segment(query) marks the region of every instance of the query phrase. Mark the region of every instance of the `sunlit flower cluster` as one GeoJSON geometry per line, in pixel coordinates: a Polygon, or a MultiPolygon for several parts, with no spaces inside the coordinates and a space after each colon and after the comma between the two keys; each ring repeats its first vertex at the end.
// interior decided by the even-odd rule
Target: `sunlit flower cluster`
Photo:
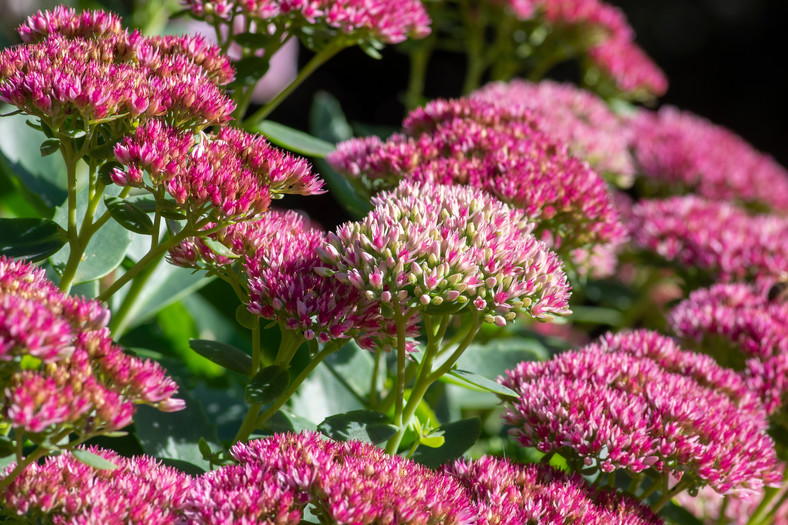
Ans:
{"type": "Polygon", "coordinates": [[[0,495],[5,509],[28,519],[45,518],[50,522],[69,525],[123,523],[138,525],[173,525],[180,522],[186,501],[192,490],[192,478],[147,456],[125,458],[114,452],[91,447],[84,450],[96,455],[116,466],[111,470],[100,470],[81,462],[70,452],[46,459],[43,463],[30,465],[0,495]]]}
{"type": "Polygon", "coordinates": [[[435,100],[410,113],[403,123],[404,133],[396,134],[384,142],[375,137],[352,139],[339,145],[337,151],[328,157],[328,161],[343,173],[360,178],[373,188],[394,186],[400,178],[421,183],[458,184],[484,189],[510,205],[524,210],[528,218],[537,223],[537,234],[545,233],[557,248],[564,250],[599,243],[617,243],[623,241],[624,233],[611,202],[609,191],[603,179],[589,168],[587,164],[569,154],[566,146],[542,132],[540,119],[533,111],[520,106],[506,107],[477,99],[435,100]]]}
{"type": "Polygon", "coordinates": [[[467,307],[478,312],[485,322],[504,325],[522,311],[537,319],[549,319],[554,315],[567,315],[569,287],[559,258],[532,235],[533,225],[527,221],[522,211],[510,208],[485,192],[464,186],[448,186],[425,183],[404,182],[394,191],[381,193],[373,198],[374,210],[362,221],[345,224],[329,236],[329,242],[320,252],[322,259],[330,265],[321,271],[357,288],[371,301],[379,301],[382,306],[381,313],[415,308],[430,313],[453,313],[467,307]]]}
{"type": "Polygon", "coordinates": [[[758,151],[736,134],[688,112],[684,112],[667,105],[656,112],[641,110],[631,121],[634,150],[640,170],[650,184],[672,192],[691,191],[710,200],[724,200],[769,207],[782,212],[788,212],[788,172],[771,157],[758,151]]]}
{"type": "Polygon", "coordinates": [[[6,378],[0,413],[5,422],[21,431],[45,435],[56,433],[96,434],[125,427],[132,421],[135,404],[145,403],[166,411],[181,410],[184,405],[182,400],[172,398],[178,388],[157,363],[141,360],[126,354],[113,343],[106,325],[109,321],[110,313],[97,302],[74,298],[61,293],[45,277],[43,271],[29,264],[0,257],[0,366],[6,378]]]}
{"type": "Polygon", "coordinates": [[[272,198],[285,193],[307,195],[322,193],[322,182],[312,171],[306,160],[270,146],[264,137],[232,128],[222,128],[215,134],[201,136],[201,143],[193,135],[165,125],[159,121],[151,121],[140,127],[115,147],[115,158],[124,166],[113,171],[112,179],[117,185],[141,187],[146,184],[142,172],[147,172],[153,185],[149,190],[155,194],[158,187],[163,186],[189,218],[201,217],[208,208],[218,217],[246,220],[267,210],[272,198]]]}
{"type": "Polygon", "coordinates": [[[548,362],[525,362],[508,372],[502,382],[521,396],[507,407],[506,421],[514,426],[513,433],[523,445],[536,447],[543,452],[571,450],[581,464],[607,473],[622,469],[633,474],[648,470],[671,475],[691,488],[708,484],[721,494],[740,488],[756,488],[778,481],[774,443],[766,433],[765,411],[754,400],[735,373],[721,368],[707,356],[689,353],[662,343],[664,348],[654,351],[660,336],[639,332],[632,332],[616,336],[609,336],[578,351],[564,353],[548,362]],[[727,393],[719,384],[730,384],[727,393]]]}
{"type": "Polygon", "coordinates": [[[19,28],[21,37],[30,44],[4,49],[0,54],[0,99],[32,115],[41,117],[55,132],[64,126],[76,126],[74,122],[65,123],[68,117],[79,116],[84,120],[79,127],[67,131],[88,132],[101,120],[122,118],[124,122],[157,117],[178,125],[204,126],[228,121],[235,105],[224,93],[220,85],[232,80],[234,71],[219,49],[201,37],[145,37],[138,32],[119,31],[120,20],[113,14],[97,11],[78,14],[72,9],[63,7],[51,12],[41,12],[31,18],[19,28]]]}
{"type": "Polygon", "coordinates": [[[768,278],[778,276],[788,267],[788,252],[784,240],[788,234],[788,219],[771,215],[750,215],[730,203],[709,200],[692,195],[661,200],[642,200],[634,206],[629,224],[633,243],[639,249],[655,254],[669,262],[688,268],[699,269],[720,280],[733,280],[751,278],[768,278]]]}
{"type": "Polygon", "coordinates": [[[268,0],[183,0],[194,16],[212,23],[230,23],[234,17],[242,17],[256,23],[259,31],[266,33],[284,29],[297,33],[305,27],[315,30],[335,32],[351,38],[366,39],[370,38],[387,43],[398,43],[410,38],[422,38],[430,33],[430,18],[419,0],[366,0],[362,2],[350,0],[300,0],[292,1],[268,0]]]}
{"type": "Polygon", "coordinates": [[[529,523],[536,523],[548,525],[562,525],[568,523],[582,523],[590,525],[606,525],[614,523],[622,525],[657,525],[664,522],[638,501],[609,490],[600,490],[590,487],[579,474],[568,474],[543,464],[518,465],[501,458],[483,457],[475,461],[459,460],[445,467],[445,471],[461,480],[476,501],[479,525],[515,525],[529,523]]]}

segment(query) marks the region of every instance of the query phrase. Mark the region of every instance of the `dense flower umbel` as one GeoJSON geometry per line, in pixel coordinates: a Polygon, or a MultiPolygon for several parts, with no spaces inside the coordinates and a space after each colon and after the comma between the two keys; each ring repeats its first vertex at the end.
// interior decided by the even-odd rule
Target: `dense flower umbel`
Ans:
{"type": "Polygon", "coordinates": [[[691,191],[712,200],[726,200],[771,207],[782,212],[788,212],[788,172],[771,157],[759,152],[740,137],[728,130],[690,113],[668,106],[656,112],[641,110],[629,125],[634,131],[634,150],[640,169],[652,184],[671,191],[691,191]]]}
{"type": "Polygon", "coordinates": [[[755,489],[778,480],[774,444],[766,433],[765,413],[745,390],[734,372],[720,368],[709,357],[685,352],[677,348],[656,349],[650,346],[660,337],[635,332],[617,336],[610,336],[579,351],[565,353],[548,362],[521,363],[501,381],[522,396],[507,407],[506,421],[515,427],[513,431],[523,445],[536,447],[543,452],[572,450],[578,461],[606,472],[622,469],[634,474],[648,469],[680,479],[690,488],[707,484],[722,494],[741,487],[755,489]],[[736,388],[719,389],[720,382],[736,388]]]}
{"type": "Polygon", "coordinates": [[[485,322],[504,325],[522,311],[537,319],[549,319],[554,315],[568,315],[569,287],[559,258],[531,234],[534,225],[527,222],[521,210],[512,209],[486,193],[470,187],[437,185],[426,183],[403,182],[396,190],[379,194],[373,198],[374,210],[362,221],[345,224],[329,236],[329,242],[320,252],[322,259],[333,266],[322,271],[361,290],[369,300],[382,302],[383,310],[415,308],[437,313],[451,313],[467,306],[478,311],[485,322]]]}
{"type": "Polygon", "coordinates": [[[149,173],[153,189],[162,185],[186,214],[200,217],[210,207],[215,216],[237,220],[245,220],[268,210],[271,199],[283,194],[312,195],[322,193],[322,181],[312,173],[308,161],[273,147],[260,135],[253,135],[237,129],[224,127],[213,135],[201,135],[202,142],[197,143],[195,136],[182,132],[153,119],[138,128],[133,136],[128,136],[115,147],[115,158],[126,167],[113,170],[112,179],[117,185],[144,187],[143,171],[149,173]]]}
{"type": "Polygon", "coordinates": [[[404,134],[395,134],[384,142],[374,137],[345,141],[327,159],[335,168],[349,175],[359,177],[373,187],[391,187],[400,179],[443,184],[463,184],[486,190],[512,206],[524,209],[528,217],[537,222],[537,232],[545,231],[562,250],[590,244],[622,242],[624,231],[618,220],[605,182],[582,161],[569,155],[566,147],[539,130],[540,120],[531,110],[520,107],[503,107],[478,99],[436,100],[410,113],[404,122],[404,134]]]}
{"type": "Polygon", "coordinates": [[[768,215],[749,215],[735,206],[725,202],[713,201],[690,195],[662,200],[643,200],[634,206],[630,223],[630,230],[633,242],[640,249],[652,252],[669,261],[685,267],[699,268],[719,280],[731,280],[760,277],[767,278],[780,275],[788,266],[788,246],[785,242],[788,232],[788,222],[785,218],[768,215]]]}
{"type": "MultiPolygon", "coordinates": [[[[338,525],[358,525],[388,523],[421,525],[466,524],[475,522],[474,508],[468,494],[457,480],[447,474],[436,472],[400,456],[392,456],[371,444],[354,441],[341,443],[323,439],[316,433],[274,435],[268,438],[234,446],[231,452],[244,468],[232,467],[207,480],[219,486],[219,499],[204,502],[209,506],[201,512],[206,516],[210,511],[223,512],[239,503],[247,523],[263,521],[277,515],[282,517],[282,523],[298,523],[287,510],[312,503],[322,518],[338,525]],[[260,498],[249,501],[247,483],[263,480],[263,487],[251,489],[261,494],[260,498]],[[286,504],[279,506],[274,498],[284,493],[286,504]],[[277,483],[265,484],[271,477],[272,472],[277,483]]],[[[218,519],[209,519],[204,523],[220,523],[218,519]]]]}
{"type": "Polygon", "coordinates": [[[607,490],[597,490],[588,485],[580,475],[565,473],[543,464],[518,465],[504,459],[483,457],[474,461],[461,459],[443,469],[459,479],[472,495],[477,506],[478,525],[518,525],[527,524],[560,525],[576,524],[599,525],[657,525],[664,522],[638,501],[607,490]]]}
{"type": "Polygon", "coordinates": [[[74,298],[61,293],[44,275],[43,271],[27,263],[0,257],[0,367],[6,380],[1,395],[0,416],[12,426],[33,433],[50,433],[67,429],[80,434],[120,429],[131,423],[135,404],[146,403],[167,411],[183,409],[183,401],[172,398],[178,389],[176,383],[166,376],[158,364],[129,356],[112,343],[108,329],[109,312],[97,302],[74,298]],[[41,361],[22,361],[31,356],[41,361]]]}
{"type": "Polygon", "coordinates": [[[372,39],[388,43],[398,43],[410,38],[422,38],[430,33],[430,20],[420,0],[297,0],[293,1],[271,0],[182,0],[194,16],[212,23],[229,23],[237,15],[257,23],[258,31],[264,32],[276,29],[286,29],[297,34],[305,28],[342,34],[361,40],[372,39]]]}
{"type": "Polygon", "coordinates": [[[32,17],[19,28],[21,36],[32,43],[3,50],[0,54],[0,100],[16,106],[26,113],[40,117],[54,129],[59,128],[68,116],[80,115],[84,121],[78,132],[95,126],[95,121],[112,117],[122,117],[131,121],[153,117],[161,117],[172,123],[199,126],[218,124],[229,120],[235,104],[223,92],[220,85],[231,81],[234,75],[233,69],[218,48],[201,37],[144,37],[138,32],[118,32],[119,19],[112,14],[99,11],[77,14],[69,8],[61,8],[51,12],[42,12],[32,17]]]}
{"type": "Polygon", "coordinates": [[[541,129],[550,136],[567,144],[571,154],[587,162],[598,172],[622,185],[629,185],[635,172],[632,158],[629,151],[632,133],[620,117],[614,114],[603,101],[592,93],[572,85],[546,81],[534,83],[516,79],[509,82],[493,82],[474,92],[472,96],[498,105],[511,107],[517,105],[533,109],[539,113],[541,129]]]}
{"type": "Polygon", "coordinates": [[[42,464],[33,463],[0,494],[5,509],[31,519],[35,517],[44,518],[58,524],[99,524],[122,523],[140,525],[169,525],[181,522],[186,500],[192,490],[193,481],[190,477],[147,456],[125,458],[111,451],[91,447],[87,450],[115,464],[115,470],[100,470],[82,463],[69,452],[56,457],[47,458],[42,464]]]}

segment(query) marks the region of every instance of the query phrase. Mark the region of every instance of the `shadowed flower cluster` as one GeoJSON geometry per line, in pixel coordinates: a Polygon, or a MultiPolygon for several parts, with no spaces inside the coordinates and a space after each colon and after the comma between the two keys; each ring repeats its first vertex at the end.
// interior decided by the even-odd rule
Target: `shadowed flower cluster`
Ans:
{"type": "Polygon", "coordinates": [[[708,484],[720,493],[742,488],[754,489],[778,481],[774,444],[765,432],[767,425],[763,409],[736,373],[720,367],[708,356],[683,351],[659,334],[640,331],[606,336],[598,343],[591,344],[579,351],[563,353],[549,362],[520,364],[500,381],[521,396],[508,406],[505,418],[522,444],[535,447],[544,452],[569,450],[579,463],[608,473],[622,468],[633,475],[648,470],[675,478],[688,490],[708,484]]]}
{"type": "Polygon", "coordinates": [[[581,523],[589,525],[658,525],[664,522],[646,507],[634,499],[609,490],[600,490],[590,487],[580,475],[562,472],[543,464],[518,465],[501,458],[483,457],[475,461],[459,460],[445,467],[444,471],[459,479],[468,490],[476,503],[479,525],[515,525],[537,523],[547,525],[562,525],[572,523],[581,523]]]}
{"type": "Polygon", "coordinates": [[[82,462],[69,452],[56,457],[47,458],[42,464],[33,463],[0,494],[4,508],[28,519],[47,517],[53,523],[68,525],[124,523],[138,525],[173,525],[181,522],[182,510],[192,490],[192,478],[147,456],[125,458],[111,451],[91,447],[85,450],[115,465],[113,470],[99,470],[82,462]]]}
{"type": "Polygon", "coordinates": [[[321,258],[332,266],[319,270],[325,275],[331,275],[357,288],[371,301],[379,301],[384,318],[399,315],[407,317],[410,309],[439,314],[455,313],[467,307],[478,312],[485,322],[504,325],[522,311],[534,318],[548,320],[554,315],[568,315],[569,287],[559,258],[532,235],[533,225],[527,221],[522,211],[507,206],[488,194],[470,187],[404,182],[394,191],[381,193],[373,198],[374,210],[362,221],[345,224],[329,236],[327,245],[319,251],[321,258]]]}
{"type": "Polygon", "coordinates": [[[177,391],[177,386],[157,363],[140,360],[126,354],[113,343],[106,325],[111,314],[98,303],[65,295],[46,279],[43,271],[30,264],[0,257],[0,368],[5,379],[0,412],[4,421],[19,432],[31,433],[40,437],[76,433],[82,437],[122,428],[131,423],[135,404],[149,404],[166,412],[183,409],[183,401],[172,397],[177,391]]]}
{"type": "Polygon", "coordinates": [[[257,30],[264,34],[280,33],[284,30],[294,34],[320,32],[343,35],[361,40],[372,39],[387,43],[399,43],[410,37],[421,38],[429,34],[430,19],[419,0],[368,0],[361,2],[350,0],[298,0],[294,1],[264,0],[184,0],[184,3],[196,18],[205,20],[214,25],[221,23],[230,24],[235,17],[241,17],[256,24],[257,30]]]}
{"type": "Polygon", "coordinates": [[[352,139],[341,144],[327,159],[338,171],[359,178],[371,188],[392,187],[400,178],[421,183],[458,184],[483,189],[509,204],[524,210],[528,218],[536,223],[536,232],[549,238],[555,247],[563,251],[592,244],[619,243],[625,236],[614,209],[605,182],[583,162],[569,154],[565,145],[549,137],[540,130],[541,120],[532,110],[520,106],[506,107],[471,98],[454,100],[438,100],[410,113],[403,123],[404,133],[394,135],[384,142],[376,137],[352,139]]]}
{"type": "Polygon", "coordinates": [[[685,268],[699,269],[720,280],[732,280],[752,278],[766,278],[778,276],[788,267],[788,253],[784,239],[788,233],[788,222],[785,218],[769,215],[750,215],[729,203],[708,200],[692,195],[661,200],[642,200],[633,207],[630,223],[630,233],[635,246],[685,268]]]}
{"type": "Polygon", "coordinates": [[[52,131],[91,132],[98,124],[118,120],[106,129],[117,135],[122,134],[124,124],[156,117],[176,125],[203,126],[227,122],[235,105],[223,92],[221,86],[233,80],[234,70],[218,48],[201,37],[146,37],[137,32],[120,31],[120,18],[110,13],[99,11],[78,14],[71,8],[62,7],[50,12],[38,12],[18,29],[26,44],[0,51],[0,99],[31,115],[39,117],[52,131]],[[80,123],[69,117],[80,117],[80,123]]]}
{"type": "Polygon", "coordinates": [[[157,121],[151,121],[140,127],[115,147],[115,158],[125,167],[117,168],[111,174],[113,182],[122,186],[143,187],[161,199],[161,187],[174,199],[176,207],[184,212],[194,222],[208,212],[223,219],[246,220],[267,210],[272,199],[284,194],[312,195],[322,193],[322,181],[312,173],[308,162],[269,145],[265,138],[232,128],[222,128],[212,135],[200,135],[201,141],[191,134],[182,132],[157,121]],[[152,186],[148,186],[142,172],[148,172],[152,186]]]}
{"type": "Polygon", "coordinates": [[[641,110],[631,121],[630,126],[633,130],[634,150],[640,170],[650,184],[669,191],[691,191],[710,200],[727,200],[769,208],[788,213],[788,172],[771,157],[757,151],[741,137],[698,116],[667,106],[656,112],[641,110]]]}

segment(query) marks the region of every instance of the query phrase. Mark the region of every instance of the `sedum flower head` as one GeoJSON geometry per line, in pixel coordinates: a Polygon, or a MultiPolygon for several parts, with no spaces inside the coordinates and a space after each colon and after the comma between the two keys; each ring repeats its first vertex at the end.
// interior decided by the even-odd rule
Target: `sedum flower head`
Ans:
{"type": "Polygon", "coordinates": [[[547,525],[562,525],[568,523],[582,523],[590,525],[605,525],[614,523],[622,525],[657,525],[663,523],[650,509],[632,498],[620,495],[612,491],[593,489],[579,474],[568,474],[542,464],[518,465],[503,459],[486,456],[476,460],[461,459],[444,467],[444,471],[459,479],[471,494],[477,506],[478,525],[515,525],[535,523],[547,525]]]}
{"type": "Polygon", "coordinates": [[[322,181],[313,173],[307,161],[271,146],[263,137],[232,128],[222,128],[214,134],[200,136],[201,140],[157,120],[153,120],[140,127],[115,147],[115,157],[124,167],[115,169],[111,175],[114,183],[123,186],[145,187],[151,192],[162,186],[175,201],[176,207],[185,212],[188,218],[194,220],[208,213],[225,219],[247,220],[266,211],[272,199],[284,194],[310,195],[322,193],[322,181]],[[152,187],[147,187],[142,172],[148,172],[152,187]]]}
{"type": "Polygon", "coordinates": [[[648,182],[663,189],[673,190],[678,187],[682,192],[691,191],[710,200],[733,201],[767,207],[784,212],[788,211],[788,171],[769,156],[759,152],[735,133],[688,112],[667,105],[656,112],[641,110],[631,121],[630,125],[634,132],[634,151],[642,174],[648,177],[648,182]]]}
{"type": "MultiPolygon", "coordinates": [[[[256,509],[245,515],[253,519],[271,520],[274,515],[282,517],[282,523],[298,523],[290,513],[282,513],[281,508],[300,509],[307,503],[311,503],[324,520],[337,525],[391,523],[407,523],[416,525],[459,524],[472,523],[475,516],[472,502],[461,484],[451,476],[431,470],[403,457],[389,455],[375,445],[354,441],[341,443],[322,438],[316,433],[274,435],[268,438],[234,446],[231,452],[243,468],[232,468],[214,477],[222,479],[222,502],[241,498],[243,508],[248,482],[258,479],[274,479],[276,483],[257,489],[264,495],[250,504],[256,509]],[[275,495],[277,490],[286,495],[283,501],[296,503],[279,506],[275,495]]],[[[221,502],[212,507],[220,512],[221,502]]],[[[208,519],[206,523],[219,523],[208,519]]]]}
{"type": "Polygon", "coordinates": [[[228,121],[235,105],[220,87],[234,79],[234,70],[218,48],[201,37],[146,37],[137,32],[119,31],[120,19],[111,13],[96,11],[79,14],[69,8],[62,7],[50,12],[39,12],[19,27],[20,34],[27,44],[0,51],[0,99],[31,115],[39,117],[53,130],[58,131],[70,117],[77,116],[83,120],[79,128],[62,131],[92,131],[98,124],[113,121],[104,131],[119,136],[134,123],[154,117],[163,118],[173,124],[201,127],[228,121]]]}
{"type": "Polygon", "coordinates": [[[580,351],[563,353],[549,362],[519,364],[502,379],[502,384],[518,392],[520,399],[508,405],[505,420],[515,427],[513,431],[522,445],[535,447],[544,452],[571,449],[578,463],[607,473],[622,469],[634,474],[648,469],[686,481],[690,488],[709,485],[722,494],[740,488],[755,489],[778,480],[774,442],[765,433],[767,425],[763,409],[736,374],[718,366],[707,356],[685,352],[657,334],[638,331],[608,336],[580,351]]]}
{"type": "Polygon", "coordinates": [[[727,281],[751,278],[768,278],[780,275],[788,265],[788,254],[784,240],[788,231],[788,220],[774,215],[750,215],[731,204],[690,195],[660,200],[644,200],[633,206],[630,228],[633,243],[639,249],[656,254],[665,260],[685,268],[690,267],[699,268],[714,278],[727,281]]]}
{"type": "Polygon", "coordinates": [[[539,114],[541,129],[549,136],[567,144],[571,154],[589,163],[597,172],[623,186],[630,185],[635,172],[633,161],[629,149],[632,138],[631,132],[622,119],[611,111],[604,101],[592,93],[570,84],[557,83],[549,80],[536,83],[516,79],[509,82],[493,82],[474,92],[472,96],[504,107],[520,106],[532,109],[539,114]]]}
{"type": "Polygon", "coordinates": [[[30,465],[0,495],[6,510],[21,516],[45,518],[55,523],[72,525],[94,523],[125,523],[139,525],[173,525],[180,522],[187,497],[192,490],[193,478],[146,456],[126,458],[111,451],[91,447],[84,449],[114,464],[115,470],[100,470],[81,462],[69,452],[30,465]]]}
{"type": "Polygon", "coordinates": [[[415,182],[466,185],[485,190],[508,204],[524,210],[528,218],[536,223],[537,234],[547,236],[556,247],[566,251],[591,244],[620,243],[625,235],[614,208],[605,182],[582,161],[569,155],[566,146],[542,133],[540,119],[531,110],[520,107],[505,107],[478,99],[436,100],[410,113],[403,123],[404,133],[394,135],[384,142],[376,138],[352,139],[339,145],[337,151],[328,156],[328,160],[338,171],[357,177],[373,188],[394,186],[401,178],[415,182]]]}
{"type": "Polygon", "coordinates": [[[366,40],[370,39],[388,43],[398,43],[410,38],[423,38],[430,33],[430,20],[424,7],[419,0],[368,0],[361,2],[350,0],[297,0],[293,1],[269,0],[184,0],[184,3],[194,16],[213,24],[230,23],[237,15],[256,24],[259,32],[271,32],[275,29],[287,30],[299,35],[311,32],[325,32],[332,36],[341,35],[348,39],[366,40]]]}
{"type": "Polygon", "coordinates": [[[136,404],[149,404],[167,412],[183,408],[183,401],[173,397],[179,388],[157,363],[141,360],[126,354],[112,342],[108,328],[109,312],[99,302],[71,297],[61,292],[45,278],[43,271],[30,264],[2,257],[0,261],[0,368],[5,379],[0,397],[0,418],[14,427],[31,433],[46,435],[67,429],[78,434],[89,433],[94,434],[123,428],[131,422],[136,404]]]}
{"type": "Polygon", "coordinates": [[[468,187],[403,182],[395,191],[381,193],[373,198],[374,210],[362,221],[345,224],[329,236],[327,245],[319,251],[321,258],[332,266],[321,271],[351,285],[361,291],[368,300],[381,302],[384,314],[393,308],[406,309],[414,308],[430,313],[452,313],[467,307],[477,310],[486,322],[504,325],[522,311],[535,318],[546,320],[555,315],[568,315],[569,287],[559,258],[532,235],[533,224],[527,222],[522,211],[511,208],[484,192],[468,187]]]}

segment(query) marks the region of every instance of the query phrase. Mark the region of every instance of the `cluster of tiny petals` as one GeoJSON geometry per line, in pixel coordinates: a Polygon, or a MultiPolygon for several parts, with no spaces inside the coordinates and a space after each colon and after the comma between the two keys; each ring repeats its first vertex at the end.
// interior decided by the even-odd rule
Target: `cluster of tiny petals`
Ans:
{"type": "Polygon", "coordinates": [[[630,128],[625,125],[622,119],[611,111],[605,102],[592,93],[572,85],[548,81],[536,83],[516,79],[509,82],[493,82],[474,92],[472,96],[504,107],[523,106],[537,111],[541,117],[540,126],[545,133],[567,144],[571,154],[587,162],[598,172],[611,177],[623,185],[631,182],[635,169],[629,149],[632,138],[630,128]]]}
{"type": "Polygon", "coordinates": [[[48,458],[42,463],[32,463],[1,493],[5,509],[21,516],[48,518],[51,522],[66,525],[109,523],[125,523],[137,525],[173,525],[181,522],[186,501],[193,488],[192,478],[147,456],[125,458],[111,451],[91,447],[87,450],[113,463],[117,468],[113,470],[98,470],[79,461],[70,453],[48,458]]]}
{"type": "Polygon", "coordinates": [[[765,412],[731,372],[727,373],[710,359],[674,348],[659,336],[641,332],[632,332],[616,336],[606,336],[600,343],[590,345],[580,351],[565,353],[548,362],[520,364],[500,381],[517,392],[521,398],[508,406],[505,420],[516,428],[512,430],[523,445],[536,447],[543,452],[571,449],[585,464],[607,472],[624,469],[633,474],[649,469],[688,480],[690,487],[709,485],[722,494],[739,489],[755,489],[778,480],[774,442],[766,434],[765,412]]]}
{"type": "Polygon", "coordinates": [[[52,432],[65,426],[78,433],[83,427],[96,431],[120,429],[131,423],[135,404],[144,403],[169,411],[183,409],[183,401],[172,397],[177,392],[177,386],[156,362],[142,361],[126,354],[112,342],[108,328],[109,312],[98,301],[75,298],[62,293],[32,264],[2,257],[0,261],[0,366],[8,378],[0,397],[0,415],[13,426],[32,433],[52,432]],[[20,370],[21,358],[36,357],[42,364],[20,370]]]}
{"type": "Polygon", "coordinates": [[[522,107],[507,107],[476,98],[453,100],[437,100],[410,113],[403,123],[405,133],[394,135],[384,142],[377,138],[353,139],[341,144],[327,159],[335,168],[349,175],[360,177],[373,188],[392,186],[401,179],[427,183],[467,185],[485,190],[511,205],[523,209],[531,220],[536,221],[540,230],[553,231],[554,242],[570,248],[599,243],[621,243],[625,237],[624,227],[619,223],[605,181],[584,162],[569,154],[566,146],[540,130],[540,119],[532,110],[522,107]]]}
{"type": "Polygon", "coordinates": [[[543,464],[519,465],[500,458],[483,457],[476,460],[461,459],[444,467],[444,471],[460,480],[469,491],[476,503],[479,525],[518,525],[528,523],[538,523],[546,525],[562,525],[568,523],[582,523],[590,525],[606,525],[614,523],[622,525],[658,525],[664,522],[648,508],[632,498],[606,490],[601,491],[591,488],[579,474],[568,474],[543,464]]]}
{"type": "Polygon", "coordinates": [[[218,216],[237,219],[246,219],[267,211],[273,196],[281,194],[293,194],[310,195],[322,193],[322,181],[314,174],[306,160],[273,147],[263,137],[232,128],[222,128],[215,134],[202,136],[202,141],[197,144],[194,136],[180,131],[157,120],[151,120],[139,128],[115,147],[115,158],[124,166],[113,170],[112,181],[121,186],[140,186],[144,184],[143,172],[148,172],[153,185],[162,185],[181,207],[190,212],[198,212],[210,206],[218,216]]]}
{"type": "Polygon", "coordinates": [[[273,0],[182,0],[194,16],[214,22],[220,20],[227,24],[234,16],[241,15],[260,23],[262,27],[272,25],[282,27],[316,26],[360,38],[371,38],[387,43],[398,43],[410,38],[423,38],[430,33],[430,19],[422,3],[418,0],[273,0]]]}
{"type": "MultiPolygon", "coordinates": [[[[282,434],[244,444],[236,444],[231,452],[244,468],[234,468],[214,477],[222,485],[221,502],[214,507],[220,510],[224,502],[240,500],[243,508],[248,505],[246,480],[277,479],[279,487],[263,486],[261,498],[250,503],[257,506],[258,512],[246,515],[263,522],[274,523],[269,509],[273,507],[274,515],[283,516],[281,523],[298,523],[287,511],[312,502],[327,521],[338,525],[392,523],[407,523],[416,525],[463,524],[474,522],[475,510],[467,492],[459,481],[444,473],[436,472],[403,457],[390,455],[371,444],[354,441],[340,443],[320,438],[319,434],[305,433],[301,434],[282,434]],[[267,495],[278,492],[286,494],[287,505],[281,507],[267,495]]],[[[197,523],[220,523],[216,519],[197,523]]]]}
{"type": "Polygon", "coordinates": [[[457,311],[467,306],[476,309],[486,322],[504,325],[523,310],[536,319],[549,319],[554,315],[568,315],[569,287],[559,258],[532,235],[533,224],[527,222],[521,210],[513,209],[482,191],[466,186],[451,186],[403,182],[396,190],[379,194],[373,198],[374,209],[361,221],[344,225],[329,235],[328,242],[318,253],[330,267],[321,270],[360,290],[369,300],[403,309],[414,308],[426,311],[457,311]]]}
{"type": "Polygon", "coordinates": [[[766,279],[780,275],[788,265],[788,249],[784,240],[788,234],[788,220],[774,215],[750,215],[730,203],[709,200],[692,195],[664,199],[642,200],[633,207],[629,223],[631,239],[637,248],[654,253],[668,261],[688,267],[699,268],[720,280],[728,281],[755,278],[766,279]]]}
{"type": "Polygon", "coordinates": [[[708,199],[733,201],[765,205],[782,212],[788,212],[788,172],[771,157],[759,152],[743,139],[732,132],[688,112],[667,106],[656,112],[642,110],[629,122],[633,131],[633,147],[641,172],[650,180],[668,189],[678,187],[685,191],[691,191],[708,199]]]}
{"type": "Polygon", "coordinates": [[[79,115],[91,121],[120,115],[132,120],[163,116],[172,122],[201,126],[227,122],[235,106],[231,99],[224,94],[220,86],[232,80],[234,72],[228,60],[217,47],[201,37],[145,37],[138,32],[119,31],[119,18],[109,13],[98,11],[78,14],[69,8],[59,8],[54,11],[38,13],[20,27],[21,35],[31,43],[0,51],[0,99],[26,112],[58,125],[69,115],[79,115]]]}
{"type": "Polygon", "coordinates": [[[615,82],[617,89],[626,93],[641,93],[654,96],[662,96],[668,89],[668,80],[664,73],[639,46],[629,39],[617,38],[611,38],[592,48],[588,53],[589,59],[615,82]]]}

